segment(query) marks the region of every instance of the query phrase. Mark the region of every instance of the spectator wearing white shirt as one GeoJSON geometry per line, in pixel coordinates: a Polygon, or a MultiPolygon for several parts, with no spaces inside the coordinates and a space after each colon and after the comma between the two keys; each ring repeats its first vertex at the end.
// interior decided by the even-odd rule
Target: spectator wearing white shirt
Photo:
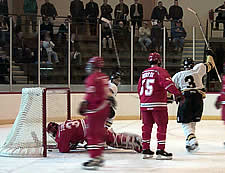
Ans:
{"type": "Polygon", "coordinates": [[[144,26],[140,27],[139,30],[139,38],[138,42],[139,42],[141,46],[141,50],[143,51],[147,51],[150,46],[152,42],[150,38],[150,36],[151,32],[149,26],[148,28],[148,23],[146,20],[144,23],[144,26]]]}

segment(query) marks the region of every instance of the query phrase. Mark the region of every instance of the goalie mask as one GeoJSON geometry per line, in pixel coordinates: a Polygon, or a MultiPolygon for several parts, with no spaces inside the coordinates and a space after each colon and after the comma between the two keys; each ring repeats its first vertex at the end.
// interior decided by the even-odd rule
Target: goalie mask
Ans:
{"type": "Polygon", "coordinates": [[[101,69],[104,65],[104,61],[102,57],[96,56],[91,58],[90,58],[88,62],[87,63],[86,68],[85,66],[85,71],[89,74],[91,74],[94,70],[95,69],[101,69]]]}
{"type": "Polygon", "coordinates": [[[194,67],[194,62],[192,58],[188,58],[183,61],[183,65],[184,69],[188,69],[186,70],[191,69],[194,67]]]}
{"type": "Polygon", "coordinates": [[[115,84],[117,87],[120,83],[121,79],[121,74],[118,72],[114,73],[110,76],[110,78],[111,82],[115,84]]]}
{"type": "Polygon", "coordinates": [[[160,54],[155,52],[154,53],[150,53],[148,59],[148,63],[149,61],[150,65],[156,65],[160,66],[162,61],[161,58],[160,54]]]}
{"type": "Polygon", "coordinates": [[[51,136],[55,138],[58,130],[58,126],[60,126],[58,124],[54,122],[50,122],[47,127],[47,131],[51,136]]]}

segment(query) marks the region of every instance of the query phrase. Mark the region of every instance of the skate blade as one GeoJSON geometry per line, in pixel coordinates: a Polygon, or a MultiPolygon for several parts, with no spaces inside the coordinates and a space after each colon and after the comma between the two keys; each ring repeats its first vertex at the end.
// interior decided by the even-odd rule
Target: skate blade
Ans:
{"type": "Polygon", "coordinates": [[[194,149],[189,151],[189,153],[195,153],[201,149],[198,147],[194,149]]]}
{"type": "Polygon", "coordinates": [[[82,169],[87,170],[98,170],[99,166],[93,166],[89,167],[85,166],[82,166],[82,169]]]}
{"type": "Polygon", "coordinates": [[[168,157],[160,155],[157,155],[156,160],[172,160],[172,156],[168,156],[168,157]]]}
{"type": "Polygon", "coordinates": [[[143,159],[149,159],[153,158],[153,155],[144,154],[143,157],[143,159]]]}

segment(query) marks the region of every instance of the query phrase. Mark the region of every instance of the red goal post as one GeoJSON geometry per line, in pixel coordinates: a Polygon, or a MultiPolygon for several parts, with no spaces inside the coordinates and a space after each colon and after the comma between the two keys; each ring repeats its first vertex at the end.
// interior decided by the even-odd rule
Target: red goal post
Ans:
{"type": "Polygon", "coordinates": [[[54,140],[49,137],[46,132],[46,128],[49,121],[63,121],[71,119],[71,107],[70,88],[23,88],[22,91],[20,109],[12,128],[4,144],[0,148],[0,156],[19,157],[47,157],[47,149],[49,145],[55,144],[54,140]]]}

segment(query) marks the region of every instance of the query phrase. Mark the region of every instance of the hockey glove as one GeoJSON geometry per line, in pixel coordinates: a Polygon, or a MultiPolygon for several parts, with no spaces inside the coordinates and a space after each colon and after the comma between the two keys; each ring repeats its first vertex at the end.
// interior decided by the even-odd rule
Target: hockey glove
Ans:
{"type": "Polygon", "coordinates": [[[82,101],[80,104],[79,111],[80,115],[84,115],[87,110],[88,104],[88,102],[86,101],[82,101]]]}
{"type": "Polygon", "coordinates": [[[216,109],[220,109],[221,105],[222,104],[218,101],[216,101],[215,104],[216,109]]]}
{"type": "Polygon", "coordinates": [[[117,105],[115,98],[113,96],[109,96],[107,99],[109,102],[111,107],[115,109],[117,105]]]}
{"type": "Polygon", "coordinates": [[[175,96],[176,105],[177,104],[180,102],[183,103],[185,98],[184,97],[183,95],[179,95],[175,96]]]}
{"type": "Polygon", "coordinates": [[[173,94],[172,94],[168,92],[167,93],[167,103],[171,103],[172,104],[174,100],[174,98],[173,94]]]}

